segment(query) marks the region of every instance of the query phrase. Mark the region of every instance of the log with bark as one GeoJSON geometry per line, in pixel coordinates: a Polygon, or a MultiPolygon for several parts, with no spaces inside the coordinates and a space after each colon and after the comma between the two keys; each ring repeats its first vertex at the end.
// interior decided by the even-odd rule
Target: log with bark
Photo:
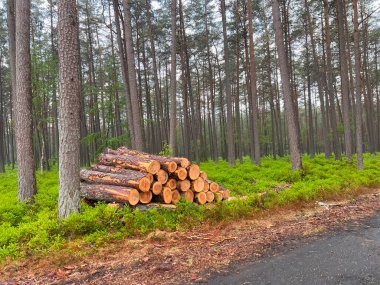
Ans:
{"type": "Polygon", "coordinates": [[[198,192],[200,193],[196,193],[195,196],[195,200],[198,204],[203,205],[207,202],[206,197],[206,196],[205,192],[198,192]]]}
{"type": "Polygon", "coordinates": [[[204,180],[200,177],[195,180],[191,181],[191,190],[195,192],[202,192],[204,189],[204,180]]]}
{"type": "Polygon", "coordinates": [[[215,198],[215,196],[213,192],[209,191],[205,192],[206,194],[206,201],[209,203],[213,202],[215,198]]]}
{"type": "MultiPolygon", "coordinates": [[[[123,154],[127,154],[141,156],[151,158],[160,161],[160,163],[170,162],[174,162],[178,165],[185,168],[189,166],[190,165],[190,161],[186,158],[181,157],[177,157],[163,156],[151,154],[139,151],[133,150],[131,150],[125,147],[121,147],[116,150],[123,154]]],[[[175,168],[173,171],[169,171],[170,173],[174,172],[175,168]]]]}
{"type": "Polygon", "coordinates": [[[207,180],[207,182],[209,185],[209,190],[213,192],[216,192],[220,190],[220,186],[216,183],[210,180],[207,180]]]}
{"type": "Polygon", "coordinates": [[[158,161],[146,158],[128,155],[117,155],[111,154],[103,153],[99,155],[99,163],[109,166],[116,166],[136,170],[150,173],[155,175],[160,169],[160,164],[158,161]]]}
{"type": "Polygon", "coordinates": [[[154,175],[154,176],[156,180],[162,184],[165,184],[168,180],[168,174],[165,170],[161,169],[154,175]]]}
{"type": "Polygon", "coordinates": [[[180,192],[181,197],[191,203],[194,201],[194,192],[193,192],[189,190],[190,191],[180,192]]]}
{"type": "Polygon", "coordinates": [[[177,185],[177,180],[173,178],[171,178],[166,182],[165,186],[168,187],[173,190],[176,189],[177,185]]]}
{"type": "Polygon", "coordinates": [[[193,180],[197,179],[200,175],[200,170],[198,165],[194,164],[193,164],[186,168],[186,169],[188,173],[188,177],[192,180],[193,180]]]}
{"type": "Polygon", "coordinates": [[[131,188],[111,185],[91,184],[81,184],[80,189],[80,197],[90,200],[110,202],[123,203],[127,203],[133,206],[139,203],[139,194],[138,190],[131,188]]]}
{"type": "Polygon", "coordinates": [[[189,190],[191,186],[191,182],[189,180],[185,179],[186,180],[178,181],[177,184],[177,189],[183,192],[187,191],[189,190]]]}
{"type": "Polygon", "coordinates": [[[163,189],[160,194],[154,197],[153,200],[155,200],[155,201],[167,204],[170,204],[172,201],[172,190],[168,187],[163,187],[163,189]]]}
{"type": "Polygon", "coordinates": [[[161,166],[161,168],[170,173],[174,172],[177,169],[178,165],[183,166],[181,167],[186,167],[190,165],[190,161],[186,158],[168,157],[151,154],[139,151],[129,149],[124,147],[119,147],[116,151],[108,149],[105,150],[105,152],[108,152],[113,154],[117,154],[137,156],[156,160],[160,162],[161,166]]]}
{"type": "Polygon", "coordinates": [[[151,202],[153,195],[151,191],[147,191],[149,192],[140,192],[139,195],[139,199],[140,203],[145,204],[147,204],[151,202]]]}
{"type": "Polygon", "coordinates": [[[185,168],[181,167],[179,167],[173,174],[172,172],[172,176],[178,179],[179,180],[185,180],[187,177],[187,170],[185,168]]]}
{"type": "Polygon", "coordinates": [[[176,190],[172,190],[172,203],[176,203],[180,201],[181,197],[180,193],[179,191],[175,189],[176,190]]]}
{"type": "Polygon", "coordinates": [[[88,183],[103,184],[121,186],[129,187],[137,189],[145,192],[149,191],[151,184],[150,179],[146,177],[146,173],[141,172],[137,171],[124,169],[124,171],[115,173],[116,172],[110,173],[84,169],[80,171],[80,178],[84,181],[88,183]]]}
{"type": "Polygon", "coordinates": [[[163,188],[163,185],[159,182],[154,182],[152,186],[152,190],[151,188],[153,194],[158,195],[162,192],[163,188]]]}

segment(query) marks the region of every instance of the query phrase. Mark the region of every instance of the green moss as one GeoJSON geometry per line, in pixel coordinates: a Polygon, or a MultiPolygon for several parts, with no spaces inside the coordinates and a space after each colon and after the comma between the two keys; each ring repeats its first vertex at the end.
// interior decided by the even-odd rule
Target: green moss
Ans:
{"type": "Polygon", "coordinates": [[[0,175],[0,235],[0,260],[8,257],[17,258],[29,255],[41,255],[63,248],[70,240],[95,247],[100,246],[108,240],[146,234],[156,230],[186,230],[207,222],[229,221],[250,215],[259,209],[296,203],[300,201],[307,202],[336,195],[349,194],[351,190],[364,186],[380,186],[380,157],[365,154],[364,158],[365,170],[357,171],[355,165],[344,161],[327,160],[320,154],[313,159],[303,156],[303,171],[292,172],[288,157],[277,159],[263,158],[261,166],[251,164],[248,158],[244,158],[244,162],[233,167],[225,161],[216,162],[210,161],[201,163],[201,169],[207,172],[210,179],[230,189],[232,196],[244,195],[246,199],[238,199],[217,203],[215,207],[207,208],[183,201],[177,204],[176,212],[161,208],[143,212],[126,207],[118,210],[101,203],[93,207],[83,204],[81,213],[72,215],[65,220],[57,219],[58,175],[56,168],[41,175],[37,173],[38,192],[33,205],[21,204],[17,203],[17,172],[8,168],[6,173],[0,175]],[[275,187],[286,189],[278,192],[270,190],[275,187]],[[259,197],[258,193],[266,191],[266,195],[259,197]]]}

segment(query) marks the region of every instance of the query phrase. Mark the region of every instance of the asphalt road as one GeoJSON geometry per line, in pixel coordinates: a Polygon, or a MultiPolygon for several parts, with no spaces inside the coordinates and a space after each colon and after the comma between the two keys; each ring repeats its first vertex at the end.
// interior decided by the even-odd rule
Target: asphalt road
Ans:
{"type": "Polygon", "coordinates": [[[233,285],[246,284],[285,284],[289,285],[298,284],[305,284],[309,285],[316,284],[380,284],[380,212],[377,215],[368,220],[349,226],[345,229],[331,233],[327,236],[320,239],[308,242],[292,250],[288,250],[277,255],[263,259],[259,261],[236,266],[229,272],[225,274],[217,276],[209,280],[206,284],[225,285],[229,284],[233,285]]]}

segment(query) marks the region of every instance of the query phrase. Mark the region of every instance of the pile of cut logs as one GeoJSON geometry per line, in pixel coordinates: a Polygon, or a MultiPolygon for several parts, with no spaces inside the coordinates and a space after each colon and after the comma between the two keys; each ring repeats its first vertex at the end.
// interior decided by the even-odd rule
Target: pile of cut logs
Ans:
{"type": "Polygon", "coordinates": [[[199,165],[191,164],[187,158],[169,157],[155,155],[129,149],[124,147],[121,147],[116,150],[107,148],[98,156],[99,164],[92,165],[91,169],[84,169],[80,171],[81,185],[81,197],[91,201],[102,201],[110,203],[115,203],[128,204],[132,206],[139,204],[148,204],[152,202],[157,202],[163,204],[173,204],[180,201],[181,198],[185,199],[190,202],[195,202],[202,205],[208,202],[219,201],[230,198],[230,191],[208,179],[207,174],[199,169],[199,165]]]}

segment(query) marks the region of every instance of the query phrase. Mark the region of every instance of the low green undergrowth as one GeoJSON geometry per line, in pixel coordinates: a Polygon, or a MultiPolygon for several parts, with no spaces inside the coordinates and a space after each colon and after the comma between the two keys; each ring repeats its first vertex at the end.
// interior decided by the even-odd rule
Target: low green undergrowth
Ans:
{"type": "Polygon", "coordinates": [[[62,249],[70,242],[76,242],[91,248],[99,246],[108,240],[146,234],[155,230],[183,230],[192,228],[204,222],[228,221],[250,215],[255,211],[268,208],[300,202],[309,202],[314,200],[350,194],[352,190],[364,186],[368,187],[380,185],[380,157],[365,154],[365,170],[357,171],[354,165],[344,161],[326,160],[322,155],[312,159],[303,156],[303,171],[291,172],[289,158],[282,158],[275,160],[271,158],[263,158],[261,167],[250,163],[247,157],[244,162],[233,167],[223,160],[217,163],[211,161],[201,163],[201,169],[208,173],[209,178],[230,189],[233,196],[248,196],[243,199],[235,199],[218,204],[214,207],[206,208],[184,202],[178,203],[176,211],[171,211],[164,209],[154,209],[147,212],[125,208],[117,210],[101,203],[94,207],[83,204],[81,213],[72,215],[64,221],[57,218],[58,178],[56,169],[37,176],[38,192],[33,205],[21,204],[17,203],[17,172],[8,168],[6,173],[0,175],[0,259],[39,256],[62,249]],[[257,195],[264,191],[267,195],[257,195]]]}

